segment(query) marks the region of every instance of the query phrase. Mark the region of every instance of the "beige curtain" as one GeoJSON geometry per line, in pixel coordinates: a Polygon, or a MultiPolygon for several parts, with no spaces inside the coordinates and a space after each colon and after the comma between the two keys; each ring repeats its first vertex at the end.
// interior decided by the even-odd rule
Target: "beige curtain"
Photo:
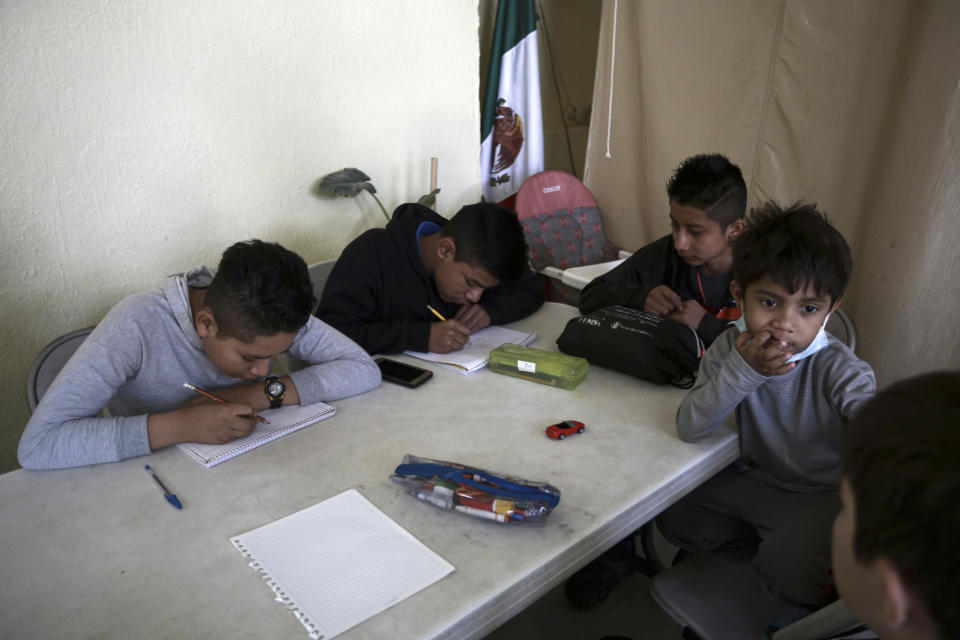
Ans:
{"type": "Polygon", "coordinates": [[[865,2],[810,0],[679,0],[605,0],[585,180],[600,203],[610,239],[631,250],[669,232],[664,184],[680,159],[698,152],[723,152],[743,169],[752,204],[771,199],[786,204],[801,199],[818,203],[851,244],[855,260],[854,276],[843,305],[858,326],[858,353],[875,367],[881,385],[925,370],[960,367],[960,2],[953,0],[869,0],[865,2]]]}

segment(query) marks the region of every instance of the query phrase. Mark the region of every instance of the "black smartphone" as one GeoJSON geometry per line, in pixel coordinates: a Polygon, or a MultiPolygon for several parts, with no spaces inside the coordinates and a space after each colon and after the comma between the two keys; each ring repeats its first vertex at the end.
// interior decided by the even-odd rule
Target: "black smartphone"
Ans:
{"type": "Polygon", "coordinates": [[[422,384],[432,377],[433,373],[428,370],[397,361],[381,357],[375,360],[381,371],[383,379],[395,383],[412,388],[416,387],[422,384]]]}

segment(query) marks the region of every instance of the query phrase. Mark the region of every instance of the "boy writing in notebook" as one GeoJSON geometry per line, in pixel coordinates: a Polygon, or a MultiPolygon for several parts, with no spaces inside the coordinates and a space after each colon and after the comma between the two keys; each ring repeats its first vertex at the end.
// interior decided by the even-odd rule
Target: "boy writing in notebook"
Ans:
{"type": "Polygon", "coordinates": [[[739,428],[741,460],[694,490],[662,514],[657,522],[666,538],[681,549],[697,553],[715,552],[750,562],[771,591],[784,600],[784,615],[820,606],[830,589],[830,524],[840,507],[841,443],[844,426],[875,390],[873,369],[824,329],[827,319],[839,306],[852,270],[850,250],[840,233],[812,205],[795,205],[785,210],[770,203],[750,213],[748,225],[733,247],[733,293],[744,315],[735,325],[725,330],[705,353],[695,385],[680,403],[676,425],[682,440],[693,442],[709,436],[733,411],[739,428]]]}
{"type": "Polygon", "coordinates": [[[315,301],[306,265],[300,257],[278,245],[253,240],[233,245],[225,251],[216,273],[204,265],[167,278],[162,287],[131,296],[117,304],[88,336],[43,397],[25,429],[18,450],[19,462],[26,468],[51,469],[114,461],[141,455],[180,442],[223,443],[248,435],[255,428],[257,411],[286,404],[309,404],[362,393],[380,385],[379,369],[358,345],[310,315],[315,301]],[[311,366],[278,379],[268,376],[274,357],[287,350],[311,366]],[[184,387],[185,382],[214,393],[227,402],[218,403],[184,387]],[[111,417],[96,416],[106,406],[111,417]]]}
{"type": "Polygon", "coordinates": [[[729,320],[734,320],[740,315],[729,289],[733,241],[743,229],[747,192],[740,169],[721,154],[693,155],[682,162],[667,184],[671,234],[640,249],[619,266],[589,283],[580,294],[580,312],[587,313],[603,306],[618,305],[627,306],[676,320],[693,328],[707,346],[721,333],[729,320]]]}
{"type": "Polygon", "coordinates": [[[420,204],[405,204],[397,208],[386,228],[366,231],[345,248],[329,276],[316,315],[359,343],[370,353],[397,353],[407,350],[441,353],[462,349],[473,332],[492,324],[505,324],[530,315],[543,304],[542,286],[527,266],[527,248],[521,225],[513,212],[497,204],[483,203],[465,206],[449,220],[420,204]]]}
{"type": "Polygon", "coordinates": [[[886,640],[917,640],[957,638],[960,628],[960,584],[956,569],[960,564],[960,416],[960,371],[931,373],[900,382],[878,393],[858,414],[846,429],[844,441],[844,476],[841,485],[842,508],[833,528],[832,564],[839,594],[852,612],[886,640]]]}

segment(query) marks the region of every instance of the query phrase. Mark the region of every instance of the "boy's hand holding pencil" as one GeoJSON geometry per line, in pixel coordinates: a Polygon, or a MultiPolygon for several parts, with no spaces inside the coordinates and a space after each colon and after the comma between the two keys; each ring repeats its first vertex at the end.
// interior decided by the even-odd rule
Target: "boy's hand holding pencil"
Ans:
{"type": "Polygon", "coordinates": [[[251,406],[240,403],[231,403],[223,404],[205,401],[181,409],[182,429],[186,432],[181,441],[215,444],[224,444],[249,435],[256,429],[256,423],[251,406]]]}
{"type": "Polygon", "coordinates": [[[195,386],[187,382],[184,382],[183,386],[194,391],[203,396],[220,404],[228,405],[232,404],[235,406],[243,406],[247,408],[247,413],[240,413],[236,415],[249,415],[254,418],[259,422],[266,423],[270,422],[261,416],[255,414],[252,407],[236,403],[229,403],[224,398],[195,386]]]}
{"type": "Polygon", "coordinates": [[[436,353],[448,353],[452,351],[461,349],[468,342],[471,330],[459,321],[455,319],[447,319],[431,306],[427,304],[427,308],[441,321],[430,324],[430,332],[428,342],[428,351],[436,353]]]}
{"type": "Polygon", "coordinates": [[[223,444],[250,435],[254,430],[258,420],[266,422],[266,420],[256,415],[254,408],[247,403],[235,402],[228,402],[216,395],[185,384],[189,388],[197,392],[200,402],[187,404],[175,410],[150,414],[147,420],[148,439],[151,450],[156,450],[182,442],[192,442],[214,444],[223,444]]]}

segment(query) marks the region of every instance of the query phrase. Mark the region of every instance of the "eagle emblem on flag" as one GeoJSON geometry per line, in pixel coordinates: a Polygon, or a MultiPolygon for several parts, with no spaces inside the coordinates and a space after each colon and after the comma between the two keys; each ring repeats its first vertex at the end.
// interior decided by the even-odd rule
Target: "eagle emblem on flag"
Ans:
{"type": "Polygon", "coordinates": [[[494,174],[506,169],[512,165],[519,154],[524,142],[523,129],[523,123],[521,117],[508,106],[503,98],[498,98],[496,113],[493,128],[493,147],[498,149],[492,170],[494,174]]]}

